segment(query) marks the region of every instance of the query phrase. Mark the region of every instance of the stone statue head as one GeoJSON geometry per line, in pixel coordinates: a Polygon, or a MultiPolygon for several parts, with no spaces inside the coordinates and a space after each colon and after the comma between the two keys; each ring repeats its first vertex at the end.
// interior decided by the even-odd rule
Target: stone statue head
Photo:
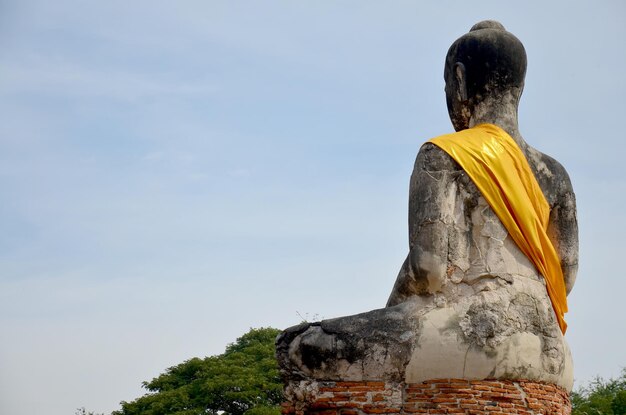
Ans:
{"type": "Polygon", "coordinates": [[[527,64],[526,52],[521,42],[504,28],[499,22],[487,20],[475,24],[468,33],[462,36],[451,45],[447,54],[445,63],[444,74],[448,112],[455,130],[459,131],[469,127],[469,120],[477,105],[488,99],[497,100],[506,97],[515,99],[519,101],[523,88],[527,64]]]}

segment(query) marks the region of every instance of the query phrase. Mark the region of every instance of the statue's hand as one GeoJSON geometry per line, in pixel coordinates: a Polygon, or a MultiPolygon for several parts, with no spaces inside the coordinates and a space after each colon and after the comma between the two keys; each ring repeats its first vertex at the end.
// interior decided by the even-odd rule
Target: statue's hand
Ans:
{"type": "MultiPolygon", "coordinates": [[[[416,246],[409,252],[410,264],[410,271],[414,281],[422,281],[421,286],[426,282],[426,292],[431,293],[437,292],[441,288],[445,281],[446,276],[447,262],[446,258],[442,256],[443,252],[433,252],[422,249],[420,246],[416,246]]],[[[442,231],[436,228],[429,230],[433,233],[439,233],[442,231]]]]}

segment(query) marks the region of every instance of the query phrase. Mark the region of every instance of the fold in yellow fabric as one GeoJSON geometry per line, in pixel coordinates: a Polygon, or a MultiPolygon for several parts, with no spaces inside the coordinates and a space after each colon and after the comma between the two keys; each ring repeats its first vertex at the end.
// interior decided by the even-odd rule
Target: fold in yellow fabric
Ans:
{"type": "Polygon", "coordinates": [[[548,294],[562,333],[566,331],[567,326],[563,315],[568,311],[565,284],[559,257],[547,233],[550,211],[550,207],[537,182],[523,153],[512,137],[499,127],[491,124],[481,124],[470,129],[437,137],[429,141],[448,153],[463,169],[474,183],[503,224],[519,248],[530,260],[545,279],[548,294]]]}

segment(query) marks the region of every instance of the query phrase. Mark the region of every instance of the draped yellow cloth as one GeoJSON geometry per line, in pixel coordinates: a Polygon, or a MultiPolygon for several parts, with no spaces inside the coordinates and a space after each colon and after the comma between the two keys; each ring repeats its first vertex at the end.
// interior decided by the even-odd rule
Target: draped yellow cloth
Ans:
{"type": "Polygon", "coordinates": [[[567,327],[563,314],[568,311],[564,278],[558,254],[547,233],[550,212],[550,208],[524,155],[514,140],[503,129],[491,124],[481,124],[470,129],[437,137],[429,141],[445,151],[461,166],[475,184],[508,231],[520,249],[531,261],[545,279],[548,293],[563,335],[567,327]]]}

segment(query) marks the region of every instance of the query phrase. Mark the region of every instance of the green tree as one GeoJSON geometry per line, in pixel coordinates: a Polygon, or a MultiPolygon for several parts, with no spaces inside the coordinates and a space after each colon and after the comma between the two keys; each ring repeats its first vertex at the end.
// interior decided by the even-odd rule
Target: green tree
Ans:
{"type": "Polygon", "coordinates": [[[593,380],[590,384],[571,393],[572,407],[572,415],[626,415],[626,368],[623,369],[620,377],[606,381],[599,377],[593,380]]]}
{"type": "Polygon", "coordinates": [[[252,329],[227,347],[224,354],[203,358],[193,358],[169,369],[149,382],[144,382],[143,386],[148,390],[147,394],[131,402],[121,402],[122,410],[116,411],[111,415],[194,415],[198,414],[251,415],[276,415],[280,413],[278,406],[282,400],[282,383],[280,379],[275,354],[274,341],[280,330],[272,328],[252,329]]]}

